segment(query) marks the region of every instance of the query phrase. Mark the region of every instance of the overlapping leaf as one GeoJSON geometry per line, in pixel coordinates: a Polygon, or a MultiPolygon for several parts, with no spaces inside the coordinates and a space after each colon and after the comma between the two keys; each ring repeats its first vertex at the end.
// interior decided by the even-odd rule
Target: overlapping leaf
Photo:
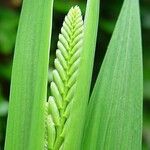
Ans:
{"type": "Polygon", "coordinates": [[[76,86],[76,92],[73,101],[72,108],[70,111],[70,115],[67,122],[68,129],[66,135],[64,142],[64,149],[67,150],[77,150],[81,148],[81,144],[83,133],[83,129],[84,127],[86,110],[88,102],[90,89],[91,79],[92,75],[92,71],[94,59],[95,50],[97,33],[99,16],[99,6],[100,1],[98,0],[88,0],[87,3],[85,18],[84,22],[83,37],[83,49],[81,55],[81,62],[79,67],[79,71],[76,86]]]}
{"type": "Polygon", "coordinates": [[[90,100],[89,107],[87,113],[87,119],[83,143],[83,149],[90,150],[141,150],[142,126],[142,92],[143,88],[142,81],[142,61],[141,34],[140,27],[139,4],[139,0],[125,0],[119,17],[111,40],[103,63],[90,100]]]}

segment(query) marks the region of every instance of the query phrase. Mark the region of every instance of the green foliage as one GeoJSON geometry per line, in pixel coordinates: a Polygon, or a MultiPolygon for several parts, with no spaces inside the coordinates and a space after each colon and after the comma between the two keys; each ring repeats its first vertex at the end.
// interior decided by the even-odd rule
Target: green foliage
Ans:
{"type": "Polygon", "coordinates": [[[83,49],[81,55],[81,62],[79,67],[79,71],[76,86],[76,92],[74,96],[72,107],[70,111],[70,116],[68,120],[68,131],[70,131],[66,133],[66,138],[64,142],[64,148],[65,150],[70,149],[74,150],[79,149],[81,148],[81,144],[83,133],[83,129],[84,127],[86,110],[89,97],[91,80],[92,74],[92,70],[93,66],[95,49],[98,26],[99,10],[99,0],[88,0],[87,2],[85,18],[84,22],[83,49]]]}
{"type": "Polygon", "coordinates": [[[32,0],[32,4],[30,0],[24,0],[23,5],[19,26],[16,43],[14,60],[13,65],[12,77],[10,98],[9,107],[9,112],[7,124],[7,130],[5,148],[7,150],[22,150],[27,149],[34,150],[32,149],[40,150],[44,148],[44,133],[45,129],[44,122],[45,122],[44,113],[45,112],[44,103],[46,101],[47,91],[48,64],[49,57],[49,51],[51,31],[52,19],[52,11],[53,1],[45,0],[32,0]]]}
{"type": "Polygon", "coordinates": [[[143,89],[142,76],[142,58],[141,35],[139,15],[139,8],[138,1],[126,0],[125,1],[119,17],[111,40],[99,74],[92,94],[87,113],[87,119],[85,132],[84,139],[83,143],[84,143],[83,149],[90,150],[98,149],[103,150],[109,150],[113,149],[118,150],[136,150],[141,149],[142,125],[142,93],[143,89]]]}
{"type": "MultiPolygon", "coordinates": [[[[84,26],[82,19],[80,9],[76,6],[71,9],[65,18],[57,46],[56,54],[56,58],[54,62],[55,70],[51,71],[52,81],[50,84],[50,96],[47,103],[47,93],[49,50],[51,34],[53,1],[45,0],[31,0],[24,0],[17,37],[13,67],[8,120],[5,150],[30,150],[37,149],[35,150],[47,149],[56,150],[60,149],[67,150],[78,150],[82,149],[97,150],[109,150],[114,149],[118,150],[135,149],[141,149],[142,125],[142,62],[140,23],[139,16],[139,4],[138,0],[125,0],[104,60],[90,99],[90,92],[95,50],[98,30],[99,12],[99,0],[88,0],[85,13],[84,26]]],[[[113,26],[106,22],[103,25],[108,32],[111,32],[113,26]]],[[[61,11],[61,7],[57,7],[57,10],[61,11]]]]}

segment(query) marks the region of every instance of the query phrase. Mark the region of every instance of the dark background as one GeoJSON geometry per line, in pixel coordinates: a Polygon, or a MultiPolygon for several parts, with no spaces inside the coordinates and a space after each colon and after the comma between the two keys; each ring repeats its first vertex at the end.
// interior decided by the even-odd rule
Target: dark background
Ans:
{"type": "MultiPolygon", "coordinates": [[[[10,83],[12,63],[14,51],[15,41],[18,24],[19,17],[21,9],[21,0],[0,0],[0,150],[3,150],[5,135],[7,116],[8,105],[9,101],[9,97],[10,83]]],[[[144,107],[143,114],[143,150],[150,150],[150,0],[141,0],[140,4],[141,14],[142,33],[143,47],[143,57],[144,79],[144,92],[143,103],[144,107]]],[[[93,80],[92,85],[94,84],[98,71],[99,73],[100,66],[107,48],[108,43],[110,39],[115,24],[120,11],[123,0],[101,0],[100,20],[99,27],[97,46],[96,52],[93,80]]],[[[52,66],[55,55],[56,44],[58,39],[58,34],[60,30],[65,14],[67,13],[71,6],[79,5],[81,8],[84,15],[85,9],[86,0],[55,0],[54,7],[54,14],[53,31],[51,49],[51,53],[50,66],[52,66]]]]}

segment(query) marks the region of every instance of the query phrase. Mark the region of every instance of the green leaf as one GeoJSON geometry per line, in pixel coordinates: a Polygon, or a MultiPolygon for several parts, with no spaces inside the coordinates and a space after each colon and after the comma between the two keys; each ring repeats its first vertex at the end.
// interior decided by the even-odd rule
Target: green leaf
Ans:
{"type": "Polygon", "coordinates": [[[11,91],[10,95],[9,112],[7,124],[7,132],[6,137],[5,150],[40,150],[44,149],[45,139],[44,140],[45,132],[45,119],[44,115],[45,113],[45,109],[44,105],[47,98],[47,88],[48,70],[50,39],[51,35],[52,19],[52,12],[53,0],[24,0],[20,20],[16,43],[12,74],[11,91]]]}
{"type": "Polygon", "coordinates": [[[80,149],[83,134],[83,130],[85,121],[85,115],[88,102],[89,98],[90,84],[91,82],[92,72],[94,57],[96,42],[97,33],[99,16],[99,0],[88,0],[87,3],[84,25],[83,48],[81,55],[81,62],[79,66],[79,70],[77,79],[76,88],[76,92],[73,100],[72,101],[72,106],[71,108],[69,117],[66,123],[67,129],[65,135],[64,144],[63,148],[66,150],[76,150],[80,149]]]}
{"type": "Polygon", "coordinates": [[[90,100],[89,107],[87,113],[87,119],[83,143],[83,149],[90,150],[141,150],[142,128],[142,99],[143,87],[142,64],[142,55],[140,23],[139,6],[139,0],[125,0],[119,17],[111,40],[97,80],[90,100]]]}

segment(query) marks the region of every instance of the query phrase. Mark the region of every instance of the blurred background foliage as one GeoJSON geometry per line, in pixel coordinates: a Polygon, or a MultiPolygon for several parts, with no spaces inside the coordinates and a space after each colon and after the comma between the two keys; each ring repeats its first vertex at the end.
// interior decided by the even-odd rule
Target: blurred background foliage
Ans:
{"type": "MultiPolygon", "coordinates": [[[[22,0],[0,0],[0,150],[3,150],[4,144],[6,125],[8,108],[9,98],[10,83],[12,64],[16,35],[18,24],[21,8],[22,0]]],[[[144,79],[144,98],[143,96],[144,101],[143,106],[144,104],[143,126],[143,150],[150,150],[150,0],[141,0],[140,4],[141,14],[142,33],[143,47],[143,57],[144,79]]],[[[114,28],[123,0],[101,0],[100,24],[99,25],[98,37],[96,53],[95,58],[95,64],[93,74],[92,86],[95,81],[100,68],[100,66],[107,48],[107,46],[114,28]]],[[[53,61],[55,56],[56,44],[58,39],[58,35],[61,27],[64,16],[67,13],[71,6],[79,5],[84,15],[85,9],[86,0],[55,0],[54,7],[54,15],[53,30],[51,50],[51,56],[50,63],[51,69],[53,65],[53,61]]],[[[51,77],[49,73],[49,80],[51,77]]]]}

